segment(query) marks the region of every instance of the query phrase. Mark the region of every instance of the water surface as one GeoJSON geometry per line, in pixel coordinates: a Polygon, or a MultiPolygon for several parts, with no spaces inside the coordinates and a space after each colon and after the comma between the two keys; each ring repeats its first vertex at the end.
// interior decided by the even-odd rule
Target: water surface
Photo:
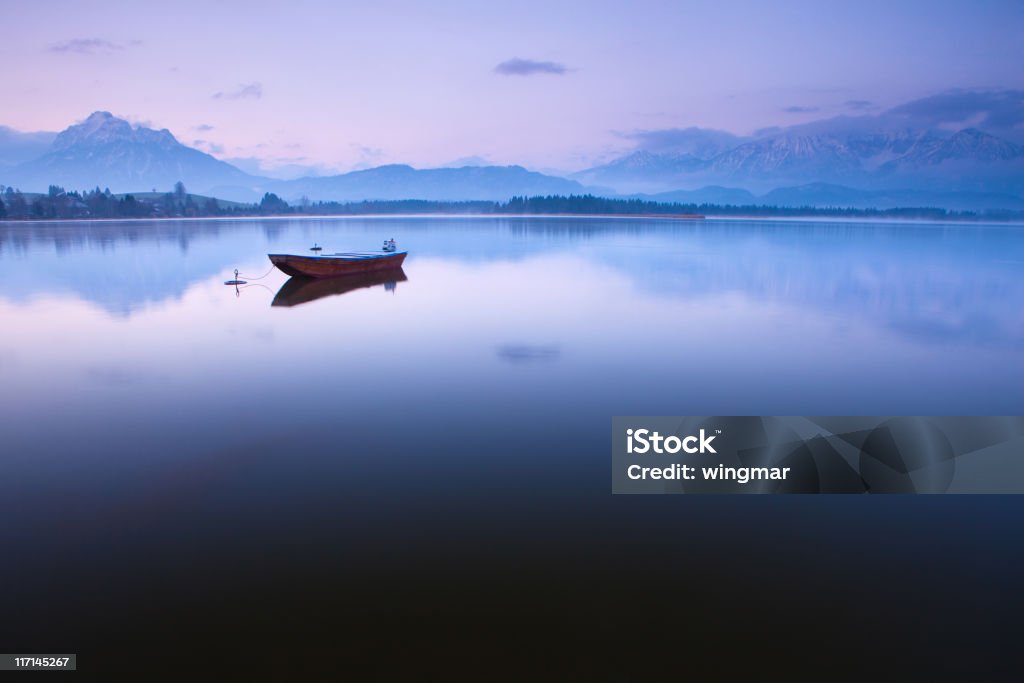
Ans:
{"type": "Polygon", "coordinates": [[[1006,605],[998,586],[1020,567],[1021,506],[1009,498],[921,500],[611,498],[608,430],[612,414],[1021,414],[1024,399],[1024,228],[974,225],[628,219],[415,217],[0,224],[0,451],[3,543],[19,550],[0,562],[0,578],[21,591],[8,599],[7,640],[36,652],[41,640],[81,651],[124,640],[137,644],[202,636],[233,645],[269,634],[305,644],[317,638],[387,659],[393,643],[370,633],[375,628],[416,640],[420,658],[443,657],[455,642],[470,643],[484,662],[561,639],[607,669],[628,672],[641,665],[604,644],[620,638],[627,623],[636,639],[666,635],[683,607],[702,616],[711,634],[816,622],[820,595],[798,576],[859,586],[870,595],[840,603],[861,617],[884,602],[895,623],[911,626],[936,590],[968,585],[932,615],[936,623],[978,605],[1006,605]],[[375,248],[389,236],[410,253],[401,276],[349,286],[304,289],[268,266],[266,252],[375,248]],[[667,582],[721,587],[689,598],[658,591],[667,582]],[[765,582],[774,582],[779,601],[749,606],[765,582]],[[905,584],[925,562],[942,568],[938,577],[905,584]],[[251,283],[237,289],[223,285],[237,267],[251,283]],[[349,633],[357,616],[366,627],[349,633]]]}

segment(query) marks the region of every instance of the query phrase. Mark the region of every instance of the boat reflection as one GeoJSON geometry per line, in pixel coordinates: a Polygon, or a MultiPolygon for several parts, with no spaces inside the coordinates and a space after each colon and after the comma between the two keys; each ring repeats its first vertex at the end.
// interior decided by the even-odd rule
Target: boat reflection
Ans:
{"type": "Polygon", "coordinates": [[[402,268],[369,272],[331,278],[317,279],[293,276],[284,283],[273,299],[271,306],[292,307],[326,297],[343,294],[360,289],[383,285],[386,290],[393,291],[398,283],[408,279],[402,268]]]}

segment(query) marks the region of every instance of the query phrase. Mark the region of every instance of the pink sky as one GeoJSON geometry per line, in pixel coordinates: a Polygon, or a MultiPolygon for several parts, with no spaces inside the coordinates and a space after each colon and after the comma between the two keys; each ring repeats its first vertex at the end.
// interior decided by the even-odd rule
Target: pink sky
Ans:
{"type": "Polygon", "coordinates": [[[1019,37],[1024,29],[1024,4],[951,2],[692,2],[342,3],[297,1],[275,4],[240,2],[9,2],[3,3],[4,39],[0,46],[5,72],[0,123],[22,130],[59,130],[98,109],[171,131],[182,141],[225,158],[258,157],[271,166],[294,163],[341,170],[396,161],[431,167],[469,156],[545,169],[576,169],[597,163],[632,146],[622,133],[697,125],[746,133],[763,126],[789,124],[853,111],[848,102],[863,101],[873,110],[956,87],[1024,87],[1024,54],[1019,37]],[[507,69],[494,68],[515,58],[543,64],[507,69]]]}

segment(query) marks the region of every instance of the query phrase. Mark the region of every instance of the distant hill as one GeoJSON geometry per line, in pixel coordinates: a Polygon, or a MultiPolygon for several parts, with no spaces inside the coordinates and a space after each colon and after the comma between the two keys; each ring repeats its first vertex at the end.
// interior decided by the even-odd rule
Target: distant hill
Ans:
{"type": "Polygon", "coordinates": [[[881,209],[929,207],[954,211],[980,211],[991,209],[1024,211],[1024,198],[1011,194],[970,192],[917,190],[913,189],[865,190],[827,183],[810,183],[802,185],[777,188],[761,195],[756,195],[744,189],[713,186],[697,189],[648,194],[636,194],[631,196],[651,201],[728,206],[767,206],[787,208],[822,208],[881,209]]]}
{"type": "Polygon", "coordinates": [[[56,133],[46,132],[35,132],[23,133],[5,126],[0,126],[0,171],[39,157],[46,152],[56,136],[56,133]]]}
{"type": "Polygon", "coordinates": [[[607,185],[623,193],[650,191],[672,188],[685,183],[702,172],[708,161],[689,153],[678,154],[670,153],[658,153],[642,149],[625,155],[603,165],[583,171],[572,176],[580,182],[607,185]]]}
{"type": "Polygon", "coordinates": [[[735,206],[752,205],[758,203],[758,198],[752,193],[744,189],[715,186],[708,186],[694,190],[679,190],[661,193],[636,195],[637,197],[653,201],[701,204],[731,205],[735,206]]]}
{"type": "Polygon", "coordinates": [[[371,199],[478,200],[502,201],[517,195],[577,194],[584,191],[584,187],[575,181],[530,171],[518,166],[468,166],[457,168],[415,169],[406,165],[387,165],[339,175],[277,182],[271,185],[272,190],[287,200],[294,200],[304,196],[321,200],[348,201],[371,199]]]}
{"type": "Polygon", "coordinates": [[[756,199],[756,203],[761,205],[787,207],[813,207],[822,208],[837,207],[861,209],[873,208],[886,209],[905,207],[928,207],[959,211],[979,211],[987,209],[1024,210],[1024,199],[1014,195],[995,193],[917,190],[911,189],[877,190],[860,190],[842,186],[817,183],[794,187],[777,188],[756,199]]]}

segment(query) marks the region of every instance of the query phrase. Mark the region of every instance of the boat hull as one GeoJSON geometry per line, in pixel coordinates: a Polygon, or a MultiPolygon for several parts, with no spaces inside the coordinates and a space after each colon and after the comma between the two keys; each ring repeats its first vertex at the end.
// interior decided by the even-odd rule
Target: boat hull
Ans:
{"type": "Polygon", "coordinates": [[[401,268],[407,252],[383,253],[379,255],[363,255],[352,257],[341,255],[315,256],[302,256],[290,254],[268,254],[268,258],[278,269],[291,276],[318,278],[326,278],[385,270],[392,270],[401,268]]]}

